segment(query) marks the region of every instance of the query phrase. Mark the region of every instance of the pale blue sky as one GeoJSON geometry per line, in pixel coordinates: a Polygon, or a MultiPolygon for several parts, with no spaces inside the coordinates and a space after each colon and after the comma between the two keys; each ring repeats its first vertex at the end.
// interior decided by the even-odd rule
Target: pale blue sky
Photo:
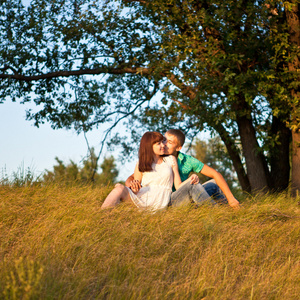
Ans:
{"type": "MultiPolygon", "coordinates": [[[[70,130],[53,130],[49,124],[41,125],[39,129],[35,127],[32,122],[25,120],[25,114],[26,106],[18,103],[13,103],[9,100],[0,105],[0,139],[1,143],[0,152],[0,178],[5,170],[9,176],[21,167],[30,168],[37,175],[46,169],[51,170],[56,163],[55,156],[67,163],[72,159],[76,163],[80,164],[81,160],[87,153],[87,146],[83,134],[78,135],[74,132],[70,130]]],[[[101,130],[95,130],[88,134],[89,145],[95,147],[97,154],[100,149],[100,143],[103,133],[101,130]]],[[[124,165],[117,161],[117,166],[120,171],[119,179],[124,180],[133,170],[134,166],[134,162],[129,162],[124,165]]],[[[112,154],[118,160],[118,153],[110,153],[104,151],[100,160],[102,161],[104,156],[112,154]]]]}

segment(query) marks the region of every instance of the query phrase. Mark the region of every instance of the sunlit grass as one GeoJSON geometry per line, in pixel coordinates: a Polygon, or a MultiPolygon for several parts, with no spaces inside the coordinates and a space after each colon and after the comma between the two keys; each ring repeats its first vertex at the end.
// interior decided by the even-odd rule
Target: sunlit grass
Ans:
{"type": "Polygon", "coordinates": [[[111,188],[73,187],[52,185],[41,187],[0,187],[0,298],[9,299],[206,299],[298,299],[300,292],[300,207],[296,200],[283,195],[259,197],[245,200],[241,211],[235,211],[227,207],[211,207],[171,209],[155,214],[141,212],[131,205],[121,205],[116,209],[108,211],[101,211],[100,206],[111,188]]]}

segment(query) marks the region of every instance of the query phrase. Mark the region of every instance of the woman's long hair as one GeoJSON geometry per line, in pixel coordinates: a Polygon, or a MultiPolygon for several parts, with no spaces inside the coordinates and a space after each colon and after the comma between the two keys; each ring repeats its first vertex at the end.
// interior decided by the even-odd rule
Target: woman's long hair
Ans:
{"type": "Polygon", "coordinates": [[[154,158],[153,145],[157,142],[164,140],[164,138],[162,134],[157,132],[146,132],[142,137],[140,142],[139,153],[139,171],[141,172],[152,171],[152,165],[154,161],[154,158]]]}

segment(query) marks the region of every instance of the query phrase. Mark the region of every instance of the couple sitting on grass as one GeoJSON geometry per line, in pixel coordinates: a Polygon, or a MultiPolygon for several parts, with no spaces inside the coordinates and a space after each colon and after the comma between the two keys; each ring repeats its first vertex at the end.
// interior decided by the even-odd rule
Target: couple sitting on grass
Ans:
{"type": "Polygon", "coordinates": [[[152,211],[156,211],[164,209],[168,206],[180,206],[188,203],[193,202],[199,205],[206,203],[214,205],[218,203],[227,203],[234,208],[239,208],[239,203],[234,197],[222,175],[220,173],[196,159],[180,152],[185,140],[185,135],[179,130],[175,129],[171,129],[165,133],[165,137],[161,134],[157,132],[146,132],[141,139],[138,155],[139,159],[136,165],[134,173],[126,181],[125,186],[118,183],[105,200],[101,207],[102,209],[116,207],[121,201],[134,203],[139,208],[152,211]],[[198,176],[195,174],[189,177],[191,172],[201,173],[213,179],[201,185],[198,176]]]}

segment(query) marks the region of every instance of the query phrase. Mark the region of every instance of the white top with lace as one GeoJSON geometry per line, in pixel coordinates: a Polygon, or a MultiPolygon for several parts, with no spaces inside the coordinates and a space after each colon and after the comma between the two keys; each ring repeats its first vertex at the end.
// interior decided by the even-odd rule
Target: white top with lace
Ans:
{"type": "Polygon", "coordinates": [[[161,164],[153,164],[152,167],[153,171],[147,172],[143,172],[142,182],[141,183],[142,187],[139,192],[135,195],[129,188],[130,197],[137,207],[148,210],[155,211],[164,209],[168,206],[170,199],[174,178],[172,167],[173,163],[172,157],[166,156],[161,164]]]}

